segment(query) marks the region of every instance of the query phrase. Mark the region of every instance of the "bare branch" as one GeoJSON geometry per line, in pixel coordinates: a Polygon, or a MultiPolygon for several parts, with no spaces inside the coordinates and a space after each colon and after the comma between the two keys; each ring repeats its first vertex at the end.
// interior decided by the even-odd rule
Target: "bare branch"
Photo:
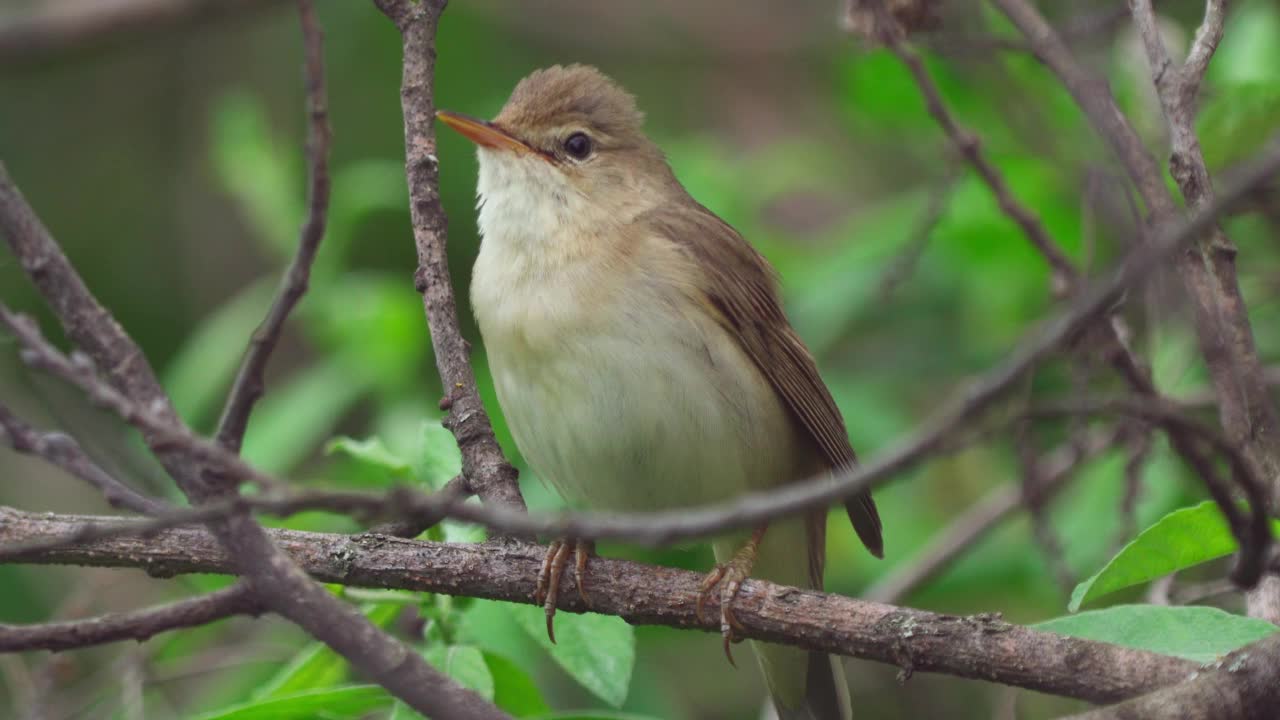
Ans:
{"type": "MultiPolygon", "coordinates": [[[[962,515],[933,537],[910,563],[899,567],[862,594],[866,599],[877,602],[894,603],[906,597],[913,591],[936,576],[1022,506],[1023,488],[1012,484],[1002,484],[975,503],[962,515]]],[[[1067,443],[1041,460],[1041,474],[1035,490],[1045,501],[1065,487],[1079,466],[1114,446],[1124,433],[1116,429],[1111,431],[1086,433],[1085,437],[1067,443]]]]}
{"type": "Polygon", "coordinates": [[[406,0],[375,0],[375,4],[396,26],[402,35],[403,51],[402,109],[404,118],[406,157],[405,163],[415,244],[419,265],[414,277],[416,289],[421,293],[444,395],[440,406],[448,412],[444,425],[454,434],[463,457],[463,471],[471,490],[487,503],[526,510],[517,480],[517,472],[502,453],[479,395],[469,358],[470,346],[460,333],[446,250],[447,219],[439,198],[439,171],[434,132],[434,41],[438,19],[445,3],[435,0],[413,3],[406,0]]]}
{"type": "MultiPolygon", "coordinates": [[[[1265,378],[1235,270],[1236,248],[1215,223],[1205,226],[1192,250],[1179,256],[1178,269],[1192,307],[1197,338],[1218,398],[1219,417],[1229,439],[1242,450],[1255,476],[1269,479],[1272,499],[1280,497],[1280,422],[1267,392],[1265,378]]],[[[1112,146],[1147,207],[1155,228],[1167,227],[1182,213],[1165,187],[1159,166],[1119,108],[1104,82],[1078,64],[1065,45],[1035,8],[1025,0],[992,0],[1027,37],[1039,58],[1058,75],[1104,140],[1112,146]]],[[[1196,88],[1221,31],[1212,26],[1222,21],[1223,13],[1211,6],[1193,49],[1192,82],[1182,82],[1180,69],[1172,67],[1158,35],[1149,1],[1145,0],[1129,0],[1146,45],[1155,83],[1170,130],[1172,149],[1169,169],[1192,210],[1215,204],[1214,193],[1194,129],[1194,93],[1188,95],[1188,88],[1196,88]]],[[[1280,596],[1258,603],[1252,612],[1280,622],[1280,596]]]]}
{"type": "Polygon", "coordinates": [[[1267,638],[1231,654],[1216,663],[1206,672],[1199,672],[1189,681],[1116,705],[1073,716],[1073,720],[1140,720],[1150,718],[1213,718],[1217,720],[1257,720],[1273,717],[1275,708],[1280,704],[1280,683],[1275,682],[1280,673],[1280,634],[1274,634],[1267,638]]]}
{"type": "Polygon", "coordinates": [[[920,57],[905,40],[900,29],[890,16],[884,0],[872,0],[869,11],[876,14],[880,37],[887,47],[909,70],[925,101],[927,110],[966,160],[990,189],[1003,213],[1017,225],[1032,244],[1045,258],[1053,271],[1055,296],[1062,297],[1070,294],[1076,280],[1077,273],[1070,260],[1048,234],[1038,216],[1014,198],[1002,174],[982,153],[980,138],[959,125],[947,107],[938,88],[931,78],[920,57]]]}
{"type": "Polygon", "coordinates": [[[264,391],[266,366],[282,332],[286,319],[308,288],[311,268],[325,232],[330,194],[329,151],[331,135],[325,86],[322,31],[311,3],[301,3],[300,16],[304,42],[307,109],[309,121],[309,135],[307,143],[309,211],[301,230],[296,253],[284,276],[276,297],[261,325],[255,330],[223,411],[216,435],[217,443],[233,451],[239,451],[253,407],[264,391]]]}
{"type": "MultiPolygon", "coordinates": [[[[1197,668],[1195,662],[1028,629],[1000,621],[996,616],[948,616],[750,580],[744,583],[735,607],[745,637],[863,658],[914,670],[985,680],[1098,702],[1114,701],[1187,679],[1197,668]]],[[[355,536],[270,530],[271,537],[317,580],[355,586],[405,589],[528,603],[546,550],[540,546],[508,540],[476,545],[420,542],[369,534],[355,536]]],[[[616,615],[634,624],[654,624],[719,632],[718,619],[698,620],[695,610],[702,574],[602,558],[591,559],[591,612],[616,615]]],[[[55,550],[23,562],[86,564],[142,568],[159,575],[195,572],[235,572],[235,567],[214,537],[200,529],[165,530],[147,539],[121,537],[55,550]]],[[[79,525],[123,522],[117,519],[28,513],[0,508],[0,543],[23,538],[60,537],[79,525]]],[[[561,610],[580,612],[586,610],[575,593],[561,596],[561,610]]]]}
{"type": "Polygon", "coordinates": [[[132,510],[143,514],[152,515],[164,512],[170,507],[167,503],[147,496],[135,490],[108,473],[90,459],[72,437],[59,432],[40,432],[25,423],[6,406],[0,403],[0,440],[19,452],[39,457],[96,488],[113,508],[132,510]]]}
{"type": "Polygon", "coordinates": [[[259,615],[263,610],[245,584],[240,583],[226,589],[169,604],[126,613],[104,615],[99,617],[25,626],[0,624],[0,652],[16,652],[34,650],[64,651],[124,640],[144,641],[162,632],[176,629],[200,626],[235,615],[259,615]]]}
{"type": "Polygon", "coordinates": [[[1125,397],[1121,398],[1078,398],[1032,409],[1028,415],[1123,414],[1149,421],[1160,426],[1189,434],[1205,442],[1227,460],[1232,470],[1232,476],[1249,504],[1249,520],[1243,516],[1232,492],[1222,484],[1213,468],[1202,462],[1192,462],[1192,470],[1201,478],[1226,519],[1241,548],[1237,565],[1232,574],[1232,580],[1242,587],[1251,588],[1258,583],[1270,558],[1269,549],[1272,539],[1266,482],[1256,475],[1243,452],[1215,430],[1185,415],[1177,405],[1147,398],[1125,397]]]}

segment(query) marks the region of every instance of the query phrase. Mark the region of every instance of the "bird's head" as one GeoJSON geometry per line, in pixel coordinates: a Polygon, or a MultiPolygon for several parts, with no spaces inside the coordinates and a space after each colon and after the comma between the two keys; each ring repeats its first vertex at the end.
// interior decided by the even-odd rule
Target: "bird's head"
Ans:
{"type": "Polygon", "coordinates": [[[516,86],[504,107],[492,122],[449,111],[438,111],[437,118],[477,144],[480,168],[478,188],[481,204],[481,226],[486,238],[521,226],[528,234],[546,235],[582,227],[584,233],[611,222],[623,222],[658,205],[678,187],[661,151],[642,133],[642,115],[632,95],[594,68],[582,65],[553,66],[533,72],[516,86]]]}

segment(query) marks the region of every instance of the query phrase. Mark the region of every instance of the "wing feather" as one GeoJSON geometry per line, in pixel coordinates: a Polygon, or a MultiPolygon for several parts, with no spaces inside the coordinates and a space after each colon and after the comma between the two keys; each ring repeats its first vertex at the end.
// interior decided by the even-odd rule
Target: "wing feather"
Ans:
{"type": "MultiPolygon", "coordinates": [[[[857,462],[841,413],[821,377],[811,353],[792,328],[783,311],[772,267],[738,232],[706,208],[695,203],[696,212],[657,210],[638,218],[645,228],[674,243],[703,270],[701,290],[709,303],[720,311],[723,326],[735,337],[769,381],[818,449],[826,469],[838,470],[857,462]]],[[[857,534],[869,551],[880,558],[883,552],[882,529],[878,512],[869,492],[846,501],[846,509],[857,534]]],[[[824,534],[811,527],[810,566],[820,579],[822,548],[813,546],[824,534]]],[[[819,515],[809,519],[811,525],[824,519],[819,515]]]]}

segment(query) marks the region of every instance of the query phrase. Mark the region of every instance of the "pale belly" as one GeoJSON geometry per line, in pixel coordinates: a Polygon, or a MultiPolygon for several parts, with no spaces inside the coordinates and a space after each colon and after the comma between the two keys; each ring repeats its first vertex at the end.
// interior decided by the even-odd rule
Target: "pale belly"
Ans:
{"type": "Polygon", "coordinates": [[[786,482],[794,474],[796,441],[790,417],[757,369],[723,330],[712,323],[656,314],[661,304],[647,304],[616,313],[617,322],[580,328],[564,327],[551,341],[536,349],[485,335],[501,407],[520,450],[536,475],[552,485],[571,505],[599,510],[652,510],[705,504],[786,482]]]}

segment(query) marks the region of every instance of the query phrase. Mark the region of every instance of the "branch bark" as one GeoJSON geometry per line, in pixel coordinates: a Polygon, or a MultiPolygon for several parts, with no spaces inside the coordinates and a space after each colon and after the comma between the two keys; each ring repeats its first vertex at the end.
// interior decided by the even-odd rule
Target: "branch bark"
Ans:
{"type": "Polygon", "coordinates": [[[165,605],[127,613],[102,615],[98,617],[25,626],[0,624],[0,652],[15,652],[35,650],[63,651],[125,640],[144,641],[160,633],[176,629],[202,626],[234,615],[259,615],[263,610],[246,584],[240,583],[226,589],[165,605]]]}
{"type": "Polygon", "coordinates": [[[520,491],[515,468],[507,461],[497,441],[479,395],[469,358],[470,346],[460,333],[446,250],[447,218],[439,199],[439,169],[434,132],[434,97],[435,32],[444,4],[443,0],[375,0],[375,4],[395,25],[402,36],[403,56],[402,102],[406,153],[405,166],[409,191],[412,224],[419,265],[414,277],[416,290],[421,293],[444,395],[440,406],[449,412],[443,424],[454,434],[463,457],[463,474],[470,490],[487,503],[523,510],[527,509],[520,491]]]}
{"type": "Polygon", "coordinates": [[[1144,720],[1150,718],[1213,718],[1217,720],[1266,720],[1275,716],[1275,710],[1280,704],[1280,683],[1275,682],[1280,673],[1280,634],[1274,634],[1266,639],[1230,654],[1206,672],[1198,673],[1189,681],[1122,703],[1073,716],[1073,720],[1144,720]]]}
{"type": "MultiPolygon", "coordinates": [[[[878,661],[913,671],[937,672],[1011,685],[1097,702],[1111,702],[1179,682],[1198,670],[1195,662],[1014,626],[992,615],[962,617],[925,612],[748,579],[735,603],[735,613],[744,628],[741,636],[878,661]]],[[[272,539],[317,580],[349,585],[442,593],[532,604],[531,592],[546,552],[544,547],[506,539],[480,545],[420,542],[373,534],[348,535],[269,530],[272,539]]],[[[718,619],[698,620],[695,609],[703,578],[699,573],[594,557],[591,561],[591,611],[619,616],[633,624],[654,624],[719,632],[718,619]]],[[[123,536],[52,550],[21,562],[140,568],[159,577],[196,572],[230,573],[238,570],[226,551],[209,532],[198,529],[170,529],[146,538],[123,536]]],[[[130,522],[113,518],[51,515],[0,508],[0,542],[61,537],[80,525],[130,522]]],[[[562,611],[584,612],[585,608],[575,593],[560,597],[562,611]]]]}

